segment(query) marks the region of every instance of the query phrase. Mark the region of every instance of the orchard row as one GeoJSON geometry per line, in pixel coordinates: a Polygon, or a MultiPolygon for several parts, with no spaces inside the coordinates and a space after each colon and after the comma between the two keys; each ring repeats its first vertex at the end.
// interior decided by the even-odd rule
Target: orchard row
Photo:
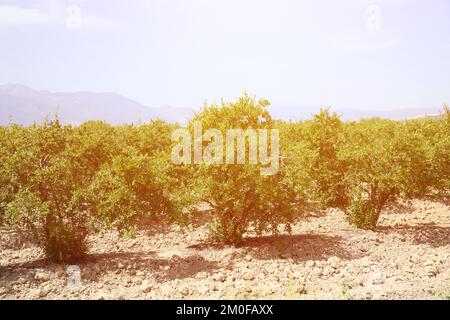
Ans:
{"type": "Polygon", "coordinates": [[[229,164],[177,164],[171,161],[171,151],[176,144],[171,135],[180,126],[157,120],[143,125],[112,126],[103,122],[91,121],[78,126],[62,125],[58,119],[26,127],[12,124],[7,127],[0,127],[0,224],[15,225],[26,229],[34,235],[50,260],[65,262],[81,259],[88,253],[87,236],[106,228],[116,228],[124,235],[132,235],[143,219],[161,223],[189,224],[195,216],[200,204],[208,205],[210,218],[208,222],[211,241],[227,243],[238,243],[249,229],[256,234],[290,232],[290,226],[307,211],[334,207],[343,210],[347,215],[349,222],[361,228],[374,229],[383,208],[388,202],[400,197],[405,199],[447,193],[450,186],[450,113],[446,106],[440,118],[414,120],[401,122],[378,119],[344,122],[335,114],[324,109],[311,120],[298,122],[274,121],[267,110],[268,102],[245,95],[232,102],[205,106],[184,129],[193,133],[195,123],[201,123],[204,130],[213,128],[224,134],[229,128],[254,129],[279,129],[279,169],[274,175],[261,175],[262,163],[229,164]]]}

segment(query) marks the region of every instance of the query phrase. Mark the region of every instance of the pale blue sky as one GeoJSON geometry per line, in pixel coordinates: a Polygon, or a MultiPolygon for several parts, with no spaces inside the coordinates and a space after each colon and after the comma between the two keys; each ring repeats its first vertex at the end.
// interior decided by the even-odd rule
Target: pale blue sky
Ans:
{"type": "Polygon", "coordinates": [[[307,106],[328,105],[341,108],[382,109],[421,107],[439,107],[450,98],[450,1],[446,0],[339,0],[141,0],[27,0],[19,1],[0,0],[0,83],[19,83],[52,91],[115,91],[150,106],[168,105],[194,107],[200,106],[205,99],[234,98],[245,90],[260,97],[266,97],[275,105],[296,105],[307,106]],[[81,10],[81,24],[72,23],[77,9],[81,10]]]}

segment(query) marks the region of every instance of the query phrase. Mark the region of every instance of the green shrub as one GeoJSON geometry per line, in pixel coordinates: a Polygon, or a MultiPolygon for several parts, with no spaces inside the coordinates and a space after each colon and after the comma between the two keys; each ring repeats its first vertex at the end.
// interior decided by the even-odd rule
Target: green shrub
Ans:
{"type": "Polygon", "coordinates": [[[137,226],[142,219],[168,220],[176,214],[176,210],[181,209],[177,204],[176,194],[172,193],[170,187],[173,182],[170,177],[170,159],[162,153],[151,156],[137,154],[136,150],[128,148],[124,155],[117,156],[113,159],[112,164],[104,167],[97,173],[94,180],[85,191],[84,199],[89,203],[89,209],[97,222],[103,226],[117,228],[121,233],[125,234],[137,226]]]}
{"type": "Polygon", "coordinates": [[[47,258],[56,262],[73,262],[83,259],[88,249],[86,239],[88,232],[87,226],[85,222],[86,216],[78,212],[74,212],[58,215],[50,202],[42,202],[38,194],[25,190],[21,190],[16,196],[14,200],[7,205],[6,210],[8,215],[15,223],[23,226],[32,232],[43,249],[47,258]]]}
{"type": "Polygon", "coordinates": [[[380,191],[374,192],[376,191],[369,192],[370,194],[369,199],[366,198],[364,194],[355,194],[349,204],[347,208],[347,218],[350,223],[358,227],[363,229],[374,230],[376,226],[382,209],[387,202],[393,195],[392,191],[383,191],[385,192],[380,191]]]}
{"type": "Polygon", "coordinates": [[[161,120],[152,120],[147,124],[143,124],[138,126],[134,125],[128,125],[120,126],[116,128],[118,144],[123,148],[129,147],[133,147],[139,154],[152,156],[155,153],[162,152],[169,153],[172,144],[171,139],[171,133],[177,126],[161,120]]]}
{"type": "MultiPolygon", "coordinates": [[[[228,164],[214,162],[195,165],[175,165],[170,158],[172,148],[178,143],[171,140],[171,134],[180,127],[158,120],[142,125],[128,125],[114,127],[99,121],[91,121],[75,127],[62,125],[58,119],[26,127],[15,125],[0,128],[0,224],[10,224],[24,227],[34,234],[49,259],[63,262],[81,260],[88,251],[87,235],[103,228],[116,227],[125,237],[133,236],[142,219],[171,223],[188,224],[199,203],[206,202],[211,206],[210,235],[214,240],[227,243],[238,243],[247,231],[259,234],[280,232],[283,226],[286,231],[308,204],[318,208],[337,207],[346,211],[349,222],[364,229],[375,229],[381,212],[387,203],[398,198],[406,199],[440,193],[447,193],[450,188],[450,111],[445,107],[441,117],[436,119],[420,119],[402,122],[376,119],[345,123],[335,114],[323,110],[310,121],[292,122],[274,121],[266,109],[268,102],[264,100],[257,101],[246,94],[234,102],[208,105],[189,123],[188,129],[192,137],[195,123],[200,122],[204,131],[213,127],[225,137],[227,129],[280,129],[281,154],[274,157],[281,162],[277,173],[272,175],[261,174],[269,165],[260,163],[228,164]]],[[[211,151],[208,141],[201,141],[203,149],[211,151]]],[[[245,145],[247,161],[250,150],[249,138],[245,145]]],[[[222,162],[226,162],[226,150],[224,137],[222,162]]]]}
{"type": "Polygon", "coordinates": [[[306,141],[308,149],[312,152],[309,174],[311,178],[311,191],[313,198],[318,204],[320,208],[335,207],[341,208],[345,206],[348,200],[346,196],[347,192],[344,178],[346,171],[346,162],[338,157],[338,153],[344,141],[344,125],[336,113],[330,114],[329,110],[323,110],[318,114],[314,115],[314,119],[309,124],[307,131],[306,141]]]}
{"type": "Polygon", "coordinates": [[[284,124],[280,126],[282,133],[282,140],[283,162],[287,167],[287,171],[293,182],[298,197],[309,202],[315,207],[321,209],[332,207],[344,208],[347,203],[347,191],[344,178],[346,173],[346,162],[338,157],[338,153],[344,142],[344,124],[335,113],[331,114],[328,110],[322,110],[319,114],[314,115],[313,120],[284,124]]]}
{"type": "Polygon", "coordinates": [[[428,175],[426,149],[421,138],[409,133],[405,129],[405,124],[388,120],[372,119],[349,124],[347,128],[346,144],[340,150],[339,157],[347,163],[348,167],[344,180],[349,192],[349,202],[346,208],[350,222],[361,228],[370,229],[375,229],[380,214],[383,208],[388,202],[400,197],[409,198],[426,193],[429,182],[428,175]]]}
{"type": "Polygon", "coordinates": [[[79,164],[73,161],[64,153],[72,132],[72,127],[62,126],[57,119],[53,121],[48,121],[42,126],[36,125],[26,129],[26,134],[28,145],[22,146],[23,140],[13,141],[15,152],[10,154],[8,161],[9,189],[15,190],[13,198],[4,206],[6,215],[11,223],[23,226],[32,232],[43,248],[47,257],[54,261],[62,262],[78,260],[83,257],[87,249],[86,244],[86,239],[88,228],[86,223],[87,215],[81,203],[75,202],[73,196],[81,182],[79,164]]]}
{"type": "Polygon", "coordinates": [[[8,177],[7,173],[5,169],[5,162],[7,158],[8,152],[7,148],[8,130],[6,127],[0,127],[0,227],[5,223],[5,217],[4,206],[8,203],[11,196],[11,192],[5,187],[8,183],[8,177]]]}
{"type": "Polygon", "coordinates": [[[450,133],[450,111],[447,104],[444,107],[440,119],[429,119],[418,121],[418,132],[422,140],[426,144],[428,152],[428,157],[427,161],[429,166],[429,187],[434,192],[448,192],[450,188],[450,133]]]}
{"type": "MultiPolygon", "coordinates": [[[[226,164],[223,158],[223,164],[203,164],[195,166],[197,181],[201,181],[202,189],[200,193],[200,199],[211,205],[212,220],[209,225],[211,238],[216,241],[227,243],[238,243],[242,238],[245,232],[251,230],[258,234],[266,232],[279,233],[279,224],[284,224],[288,231],[295,218],[292,208],[295,197],[291,184],[282,166],[275,175],[261,175],[262,163],[250,164],[248,160],[245,164],[226,164]]],[[[269,104],[266,100],[257,101],[248,95],[244,95],[235,102],[226,103],[222,101],[221,105],[205,105],[204,109],[194,117],[189,126],[192,133],[195,122],[200,121],[204,130],[215,128],[224,136],[223,146],[225,151],[226,129],[273,129],[273,122],[265,107],[269,104]]],[[[246,155],[249,156],[249,143],[246,143],[246,155]]]]}
{"type": "Polygon", "coordinates": [[[184,169],[173,166],[169,158],[171,143],[170,134],[174,126],[161,121],[153,121],[147,125],[113,127],[101,121],[90,121],[76,127],[64,126],[56,119],[43,124],[24,127],[13,125],[0,129],[0,181],[2,182],[0,192],[0,218],[11,224],[25,227],[34,235],[49,259],[59,262],[68,262],[82,259],[88,250],[87,239],[88,234],[106,227],[116,227],[125,235],[131,235],[142,218],[153,218],[179,222],[186,221],[184,205],[189,202],[189,190],[182,178],[186,173],[184,169]]]}
{"type": "Polygon", "coordinates": [[[63,126],[57,118],[42,125],[36,125],[26,128],[15,126],[10,127],[10,152],[4,167],[7,183],[1,190],[11,190],[8,201],[5,201],[3,207],[10,223],[25,227],[32,232],[45,251],[46,257],[55,262],[72,262],[83,258],[88,249],[86,241],[88,235],[91,230],[91,218],[86,204],[80,196],[81,191],[91,183],[92,178],[103,163],[108,162],[114,152],[114,129],[110,126],[101,122],[89,122],[77,127],[63,126]]]}

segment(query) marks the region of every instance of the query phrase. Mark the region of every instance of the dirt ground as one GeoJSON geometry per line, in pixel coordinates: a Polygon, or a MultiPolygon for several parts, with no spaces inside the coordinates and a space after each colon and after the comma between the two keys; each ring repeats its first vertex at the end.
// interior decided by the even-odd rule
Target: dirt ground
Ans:
{"type": "Polygon", "coordinates": [[[238,247],[211,244],[206,237],[206,226],[198,225],[183,233],[176,226],[163,229],[150,228],[140,231],[135,239],[120,239],[115,232],[108,232],[90,238],[91,252],[86,262],[77,266],[50,264],[43,259],[42,251],[16,230],[0,229],[0,299],[258,299],[262,298],[273,299],[450,299],[450,201],[416,200],[409,203],[398,203],[387,208],[382,214],[377,232],[359,230],[347,224],[343,212],[330,210],[323,214],[309,215],[294,226],[292,236],[249,237],[238,247]]]}

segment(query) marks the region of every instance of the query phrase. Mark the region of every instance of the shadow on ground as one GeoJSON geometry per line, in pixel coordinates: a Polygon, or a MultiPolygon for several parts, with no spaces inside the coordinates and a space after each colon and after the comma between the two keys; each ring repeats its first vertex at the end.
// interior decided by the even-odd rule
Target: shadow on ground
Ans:
{"type": "MultiPolygon", "coordinates": [[[[91,261],[96,263],[108,261],[104,264],[107,271],[117,272],[130,270],[137,271],[144,271],[152,274],[154,278],[161,282],[191,277],[200,272],[212,273],[219,268],[218,263],[213,261],[209,261],[198,255],[194,255],[186,257],[182,257],[174,256],[170,258],[160,258],[155,255],[155,252],[133,252],[135,253],[99,254],[90,256],[91,261]]],[[[102,272],[106,271],[103,268],[102,272]]]]}
{"type": "MultiPolygon", "coordinates": [[[[170,281],[176,279],[181,279],[191,277],[200,272],[212,273],[219,268],[217,263],[213,261],[209,261],[198,255],[195,255],[183,258],[174,256],[174,257],[165,259],[156,257],[155,252],[134,252],[132,253],[116,253],[94,254],[90,255],[84,260],[77,264],[82,271],[82,277],[92,281],[99,281],[101,276],[108,272],[132,275],[139,271],[151,274],[153,278],[160,282],[170,281]],[[86,266],[90,268],[88,276],[83,274],[86,266]]],[[[44,259],[39,259],[25,263],[15,263],[4,266],[0,266],[0,278],[6,277],[12,281],[35,269],[42,269],[50,272],[54,272],[59,268],[68,266],[51,263],[44,259]]]]}
{"type": "MultiPolygon", "coordinates": [[[[322,234],[307,234],[303,235],[277,235],[271,236],[249,237],[242,240],[236,247],[248,249],[248,253],[252,258],[260,260],[285,259],[293,259],[295,263],[309,260],[326,260],[330,257],[334,256],[344,260],[348,260],[360,258],[365,255],[361,253],[356,254],[348,250],[341,236],[333,236],[322,234]]],[[[188,247],[197,250],[206,250],[211,249],[220,250],[227,246],[216,244],[204,243],[201,243],[188,247]]]]}
{"type": "Polygon", "coordinates": [[[400,234],[412,239],[413,244],[425,244],[429,245],[435,248],[450,245],[450,227],[446,227],[440,226],[434,223],[423,223],[425,224],[414,225],[416,226],[404,225],[398,225],[394,227],[386,227],[380,226],[377,230],[380,232],[387,234],[393,233],[400,234]]]}
{"type": "Polygon", "coordinates": [[[326,260],[330,257],[335,256],[344,260],[350,260],[362,257],[362,254],[356,254],[349,251],[346,247],[341,236],[333,236],[322,234],[307,234],[303,235],[284,235],[246,238],[239,246],[253,249],[250,254],[256,259],[266,260],[280,258],[290,258],[297,262],[309,260],[326,260]]]}

